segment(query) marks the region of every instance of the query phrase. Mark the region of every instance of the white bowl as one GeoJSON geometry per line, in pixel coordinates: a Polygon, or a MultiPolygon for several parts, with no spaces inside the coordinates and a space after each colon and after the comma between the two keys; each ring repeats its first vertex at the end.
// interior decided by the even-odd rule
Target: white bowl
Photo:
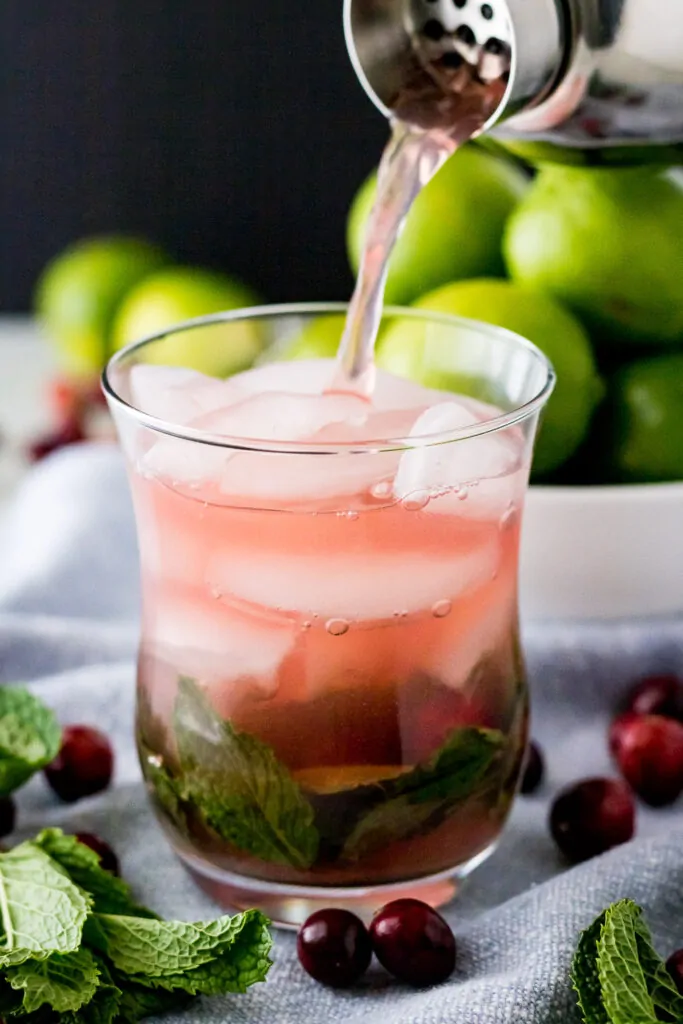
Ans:
{"type": "Polygon", "coordinates": [[[683,614],[683,483],[662,484],[585,487],[531,487],[528,497],[523,530],[521,569],[521,609],[527,620],[554,619],[615,619],[683,614]]]}

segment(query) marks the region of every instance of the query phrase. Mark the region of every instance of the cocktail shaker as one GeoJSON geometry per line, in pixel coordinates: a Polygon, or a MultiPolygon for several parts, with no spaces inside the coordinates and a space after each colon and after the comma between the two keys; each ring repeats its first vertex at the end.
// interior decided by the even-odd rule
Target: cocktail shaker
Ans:
{"type": "Polygon", "coordinates": [[[346,39],[354,66],[369,95],[386,115],[420,128],[445,131],[458,142],[477,134],[500,142],[524,157],[564,162],[611,164],[657,162],[677,163],[683,161],[683,0],[345,0],[346,39]]]}

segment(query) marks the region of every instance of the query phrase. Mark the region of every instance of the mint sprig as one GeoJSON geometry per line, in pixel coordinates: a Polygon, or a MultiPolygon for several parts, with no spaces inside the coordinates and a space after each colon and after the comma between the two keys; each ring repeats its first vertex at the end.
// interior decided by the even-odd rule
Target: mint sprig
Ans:
{"type": "Polygon", "coordinates": [[[650,932],[643,918],[641,909],[632,900],[624,899],[608,907],[580,937],[572,968],[572,980],[584,1024],[654,1024],[683,1021],[683,1000],[667,971],[665,964],[654,948],[650,932]]]}
{"type": "MultiPolygon", "coordinates": [[[[471,727],[454,729],[439,750],[428,760],[399,776],[324,794],[299,786],[271,748],[255,736],[240,731],[218,715],[202,688],[190,678],[180,678],[174,713],[175,750],[169,763],[140,744],[144,772],[159,804],[181,832],[190,837],[198,827],[215,835],[238,850],[269,862],[306,869],[316,862],[355,862],[379,849],[437,826],[466,802],[485,796],[491,788],[500,791],[504,784],[505,737],[499,730],[471,727]]],[[[157,733],[159,727],[143,703],[143,720],[157,733]]]]}
{"type": "Polygon", "coordinates": [[[20,687],[0,686],[0,797],[5,797],[24,784],[36,772],[53,760],[59,751],[61,739],[61,730],[54,715],[45,705],[26,690],[20,687]]]}
{"type": "Polygon", "coordinates": [[[505,744],[502,732],[483,728],[468,727],[454,730],[445,743],[430,760],[402,776],[377,785],[375,805],[359,818],[346,840],[341,855],[348,860],[356,860],[393,841],[406,839],[418,832],[429,823],[438,824],[456,807],[475,796],[483,787],[497,755],[505,744]]]}
{"type": "Polygon", "coordinates": [[[267,920],[258,910],[197,924],[163,921],[133,900],[128,885],[102,869],[95,854],[76,839],[52,828],[6,853],[0,853],[0,1014],[7,1023],[32,1024],[44,1021],[56,1024],[131,1024],[151,1014],[179,1008],[194,996],[241,992],[266,978],[271,962],[268,955],[271,945],[267,920]]]}
{"type": "Polygon", "coordinates": [[[203,691],[191,679],[181,678],[175,708],[175,731],[182,781],[180,797],[196,806],[205,824],[218,835],[238,848],[266,861],[285,864],[303,869],[315,862],[318,846],[318,834],[313,822],[313,810],[285,767],[278,761],[272,749],[255,737],[238,731],[216,713],[203,691]]]}

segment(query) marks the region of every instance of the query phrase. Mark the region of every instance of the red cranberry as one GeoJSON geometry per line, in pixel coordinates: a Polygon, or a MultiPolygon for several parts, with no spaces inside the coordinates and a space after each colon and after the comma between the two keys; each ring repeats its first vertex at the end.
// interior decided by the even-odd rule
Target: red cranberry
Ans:
{"type": "Polygon", "coordinates": [[[372,949],[367,929],[361,920],[349,911],[337,908],[331,908],[318,911],[309,917],[298,932],[297,951],[300,962],[305,971],[318,982],[333,987],[346,987],[357,981],[365,972],[370,964],[372,949]]]}
{"type": "Polygon", "coordinates": [[[683,719],[683,684],[675,677],[671,675],[657,675],[646,678],[635,684],[629,692],[624,706],[624,710],[640,715],[658,715],[679,719],[683,719]]]}
{"type": "Polygon", "coordinates": [[[16,820],[16,807],[12,798],[8,796],[0,799],[0,837],[4,837],[10,834],[14,831],[16,820]]]}
{"type": "Polygon", "coordinates": [[[413,899],[399,899],[388,904],[374,916],[370,929],[370,934],[375,954],[384,967],[400,981],[418,987],[440,984],[447,979],[455,969],[456,953],[456,942],[449,925],[435,910],[423,902],[413,899]]]}
{"type": "Polygon", "coordinates": [[[68,419],[56,430],[38,439],[30,445],[28,453],[31,460],[37,462],[56,451],[75,443],[85,441],[85,435],[81,423],[76,419],[68,419]]]}
{"type": "Polygon", "coordinates": [[[54,761],[44,769],[48,783],[57,795],[65,802],[74,802],[84,797],[95,794],[105,789],[110,783],[113,772],[113,752],[107,737],[97,729],[86,726],[68,726],[63,732],[61,749],[54,761]]]}
{"type": "Polygon", "coordinates": [[[605,852],[613,847],[626,842],[633,837],[635,824],[635,808],[631,792],[623,781],[604,778],[593,778],[575,784],[561,792],[552,805],[550,817],[550,828],[554,839],[561,851],[571,862],[578,863],[605,852]]]}
{"type": "Polygon", "coordinates": [[[625,779],[645,802],[653,806],[662,806],[673,803],[683,791],[683,724],[671,719],[653,715],[633,717],[621,724],[616,753],[616,760],[625,779]]]}
{"type": "Polygon", "coordinates": [[[100,866],[105,870],[117,876],[120,874],[119,862],[116,854],[109,844],[97,836],[91,833],[77,833],[76,838],[81,843],[93,850],[99,857],[100,861],[100,866]]]}
{"type": "Polygon", "coordinates": [[[666,963],[666,967],[676,986],[679,992],[683,995],[683,949],[679,949],[670,956],[666,963]]]}
{"type": "Polygon", "coordinates": [[[610,726],[608,734],[608,742],[610,751],[613,757],[617,759],[624,739],[631,725],[634,721],[639,719],[640,716],[632,712],[626,712],[614,719],[610,726]]]}
{"type": "Polygon", "coordinates": [[[528,745],[526,754],[521,786],[521,790],[522,794],[529,795],[535,792],[540,786],[543,780],[545,769],[543,754],[540,747],[535,741],[531,740],[528,745]]]}

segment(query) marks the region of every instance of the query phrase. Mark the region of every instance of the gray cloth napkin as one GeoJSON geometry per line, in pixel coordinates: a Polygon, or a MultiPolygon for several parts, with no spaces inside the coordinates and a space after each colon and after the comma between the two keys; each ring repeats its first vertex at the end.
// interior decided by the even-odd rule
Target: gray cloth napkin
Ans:
{"type": "MultiPolygon", "coordinates": [[[[408,991],[374,968],[356,989],[339,993],[317,986],[297,966],[293,936],[279,932],[270,979],[245,995],[201,1002],[176,1019],[184,1024],[232,1020],[254,1024],[384,1024],[513,1024],[567,1024],[577,1019],[567,973],[578,934],[609,902],[628,895],[643,905],[662,954],[683,945],[683,814],[676,808],[657,812],[639,808],[637,841],[577,868],[566,870],[550,841],[546,825],[549,800],[559,787],[583,775],[612,773],[605,745],[606,721],[626,682],[643,672],[683,670],[683,622],[670,621],[600,626],[528,626],[524,633],[534,699],[534,732],[547,752],[550,772],[540,796],[519,800],[499,849],[471,878],[446,914],[459,940],[458,969],[450,982],[428,991],[408,991]]],[[[27,835],[48,824],[99,833],[115,847],[138,897],[168,916],[195,919],[218,915],[220,909],[198,890],[174,858],[147,806],[132,740],[134,667],[139,592],[134,527],[123,467],[115,448],[85,446],[56,455],[34,470],[0,523],[0,679],[6,682],[26,680],[65,722],[94,722],[112,736],[117,752],[116,784],[110,792],[70,807],[58,806],[41,779],[35,779],[20,795],[21,829],[27,835]]]]}

